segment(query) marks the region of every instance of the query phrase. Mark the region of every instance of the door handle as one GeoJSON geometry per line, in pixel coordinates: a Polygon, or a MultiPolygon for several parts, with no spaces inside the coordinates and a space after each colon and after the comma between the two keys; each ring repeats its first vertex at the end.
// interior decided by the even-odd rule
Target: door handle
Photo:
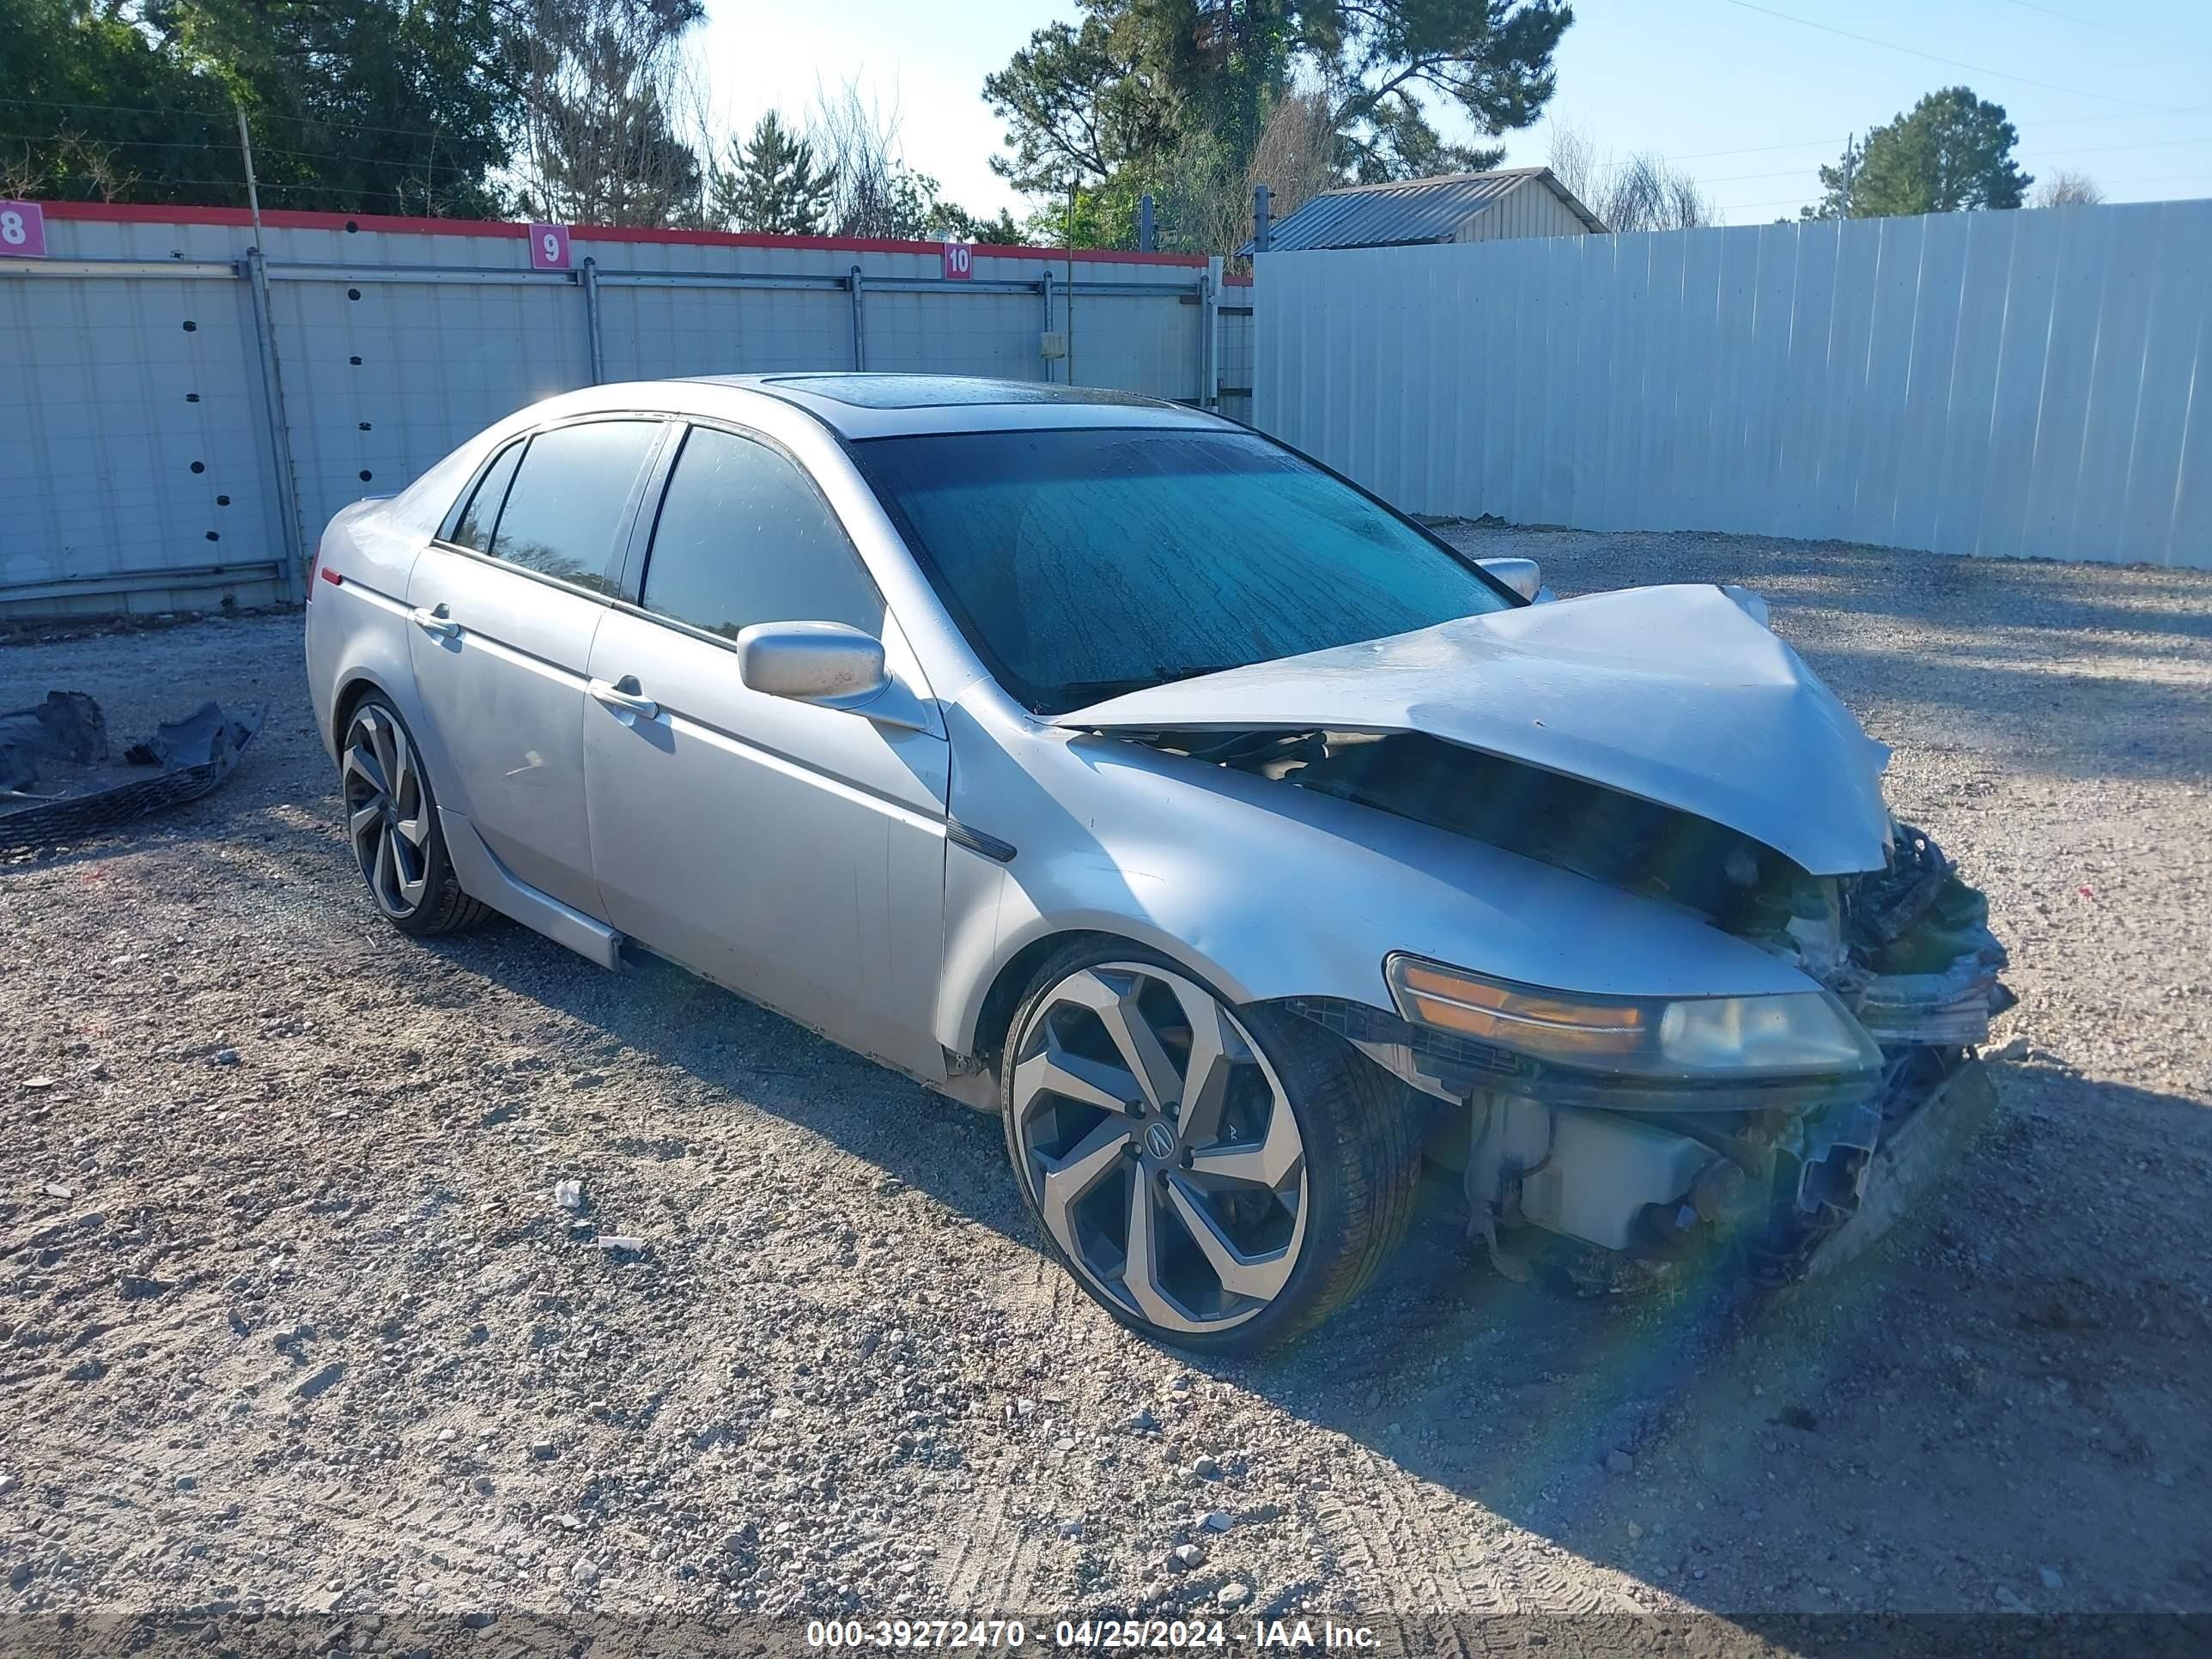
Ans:
{"type": "Polygon", "coordinates": [[[442,604],[434,610],[417,606],[410,611],[411,619],[427,633],[441,639],[451,639],[461,633],[461,624],[451,618],[442,604]]]}
{"type": "Polygon", "coordinates": [[[634,676],[625,676],[621,683],[613,683],[594,678],[588,682],[587,689],[590,696],[605,707],[648,720],[657,718],[660,708],[658,702],[638,693],[635,689],[639,683],[634,676]]]}

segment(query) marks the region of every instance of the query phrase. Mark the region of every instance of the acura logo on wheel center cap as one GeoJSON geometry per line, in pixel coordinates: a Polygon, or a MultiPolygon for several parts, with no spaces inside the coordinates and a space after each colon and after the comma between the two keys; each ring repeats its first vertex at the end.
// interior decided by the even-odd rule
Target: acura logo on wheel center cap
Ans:
{"type": "Polygon", "coordinates": [[[1176,1150],[1176,1137],[1172,1128],[1164,1121],[1156,1121],[1146,1130],[1145,1145],[1153,1157],[1163,1161],[1171,1159],[1176,1150]]]}

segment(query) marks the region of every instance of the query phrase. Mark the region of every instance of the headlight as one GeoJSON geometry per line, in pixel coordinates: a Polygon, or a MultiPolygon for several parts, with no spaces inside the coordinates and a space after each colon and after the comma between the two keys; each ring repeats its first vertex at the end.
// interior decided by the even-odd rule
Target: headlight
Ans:
{"type": "Polygon", "coordinates": [[[1401,1015],[1415,1023],[1464,1035],[1559,1064],[1655,1078],[1823,1075],[1877,1069],[1882,1062],[1879,1049],[1838,1001],[1824,991],[1688,999],[1619,998],[1558,992],[1490,979],[1405,954],[1393,954],[1385,973],[1401,1015]]]}

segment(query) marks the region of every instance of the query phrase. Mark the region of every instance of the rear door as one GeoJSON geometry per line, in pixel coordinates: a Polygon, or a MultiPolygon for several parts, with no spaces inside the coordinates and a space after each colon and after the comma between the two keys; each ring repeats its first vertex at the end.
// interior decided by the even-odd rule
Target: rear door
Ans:
{"type": "Polygon", "coordinates": [[[842,622],[882,639],[900,696],[882,701],[937,725],[918,667],[833,510],[797,460],[757,436],[697,425],[684,437],[652,521],[638,603],[614,606],[594,641],[584,736],[592,842],[608,921],[641,942],[857,1049],[927,1078],[943,1076],[943,1053],[931,1033],[940,966],[948,746],[943,733],[754,691],[741,684],[733,640],[750,623],[781,621],[842,622]]]}
{"type": "Polygon", "coordinates": [[[586,419],[540,430],[495,455],[452,523],[415,564],[410,584],[412,666],[431,730],[420,734],[443,808],[463,814],[500,860],[520,880],[592,916],[605,915],[593,874],[585,799],[582,730],[589,653],[614,589],[618,556],[665,425],[656,418],[629,417],[586,419]]]}

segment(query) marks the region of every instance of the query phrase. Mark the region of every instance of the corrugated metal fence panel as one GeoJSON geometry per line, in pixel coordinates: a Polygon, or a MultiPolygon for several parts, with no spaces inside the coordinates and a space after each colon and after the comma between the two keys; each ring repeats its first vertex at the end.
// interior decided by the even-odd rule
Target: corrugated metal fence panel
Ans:
{"type": "Polygon", "coordinates": [[[1215,374],[1218,404],[1220,413],[1248,424],[1252,421],[1252,391],[1255,372],[1252,287],[1236,287],[1225,290],[1222,308],[1218,314],[1215,374]]]}
{"type": "MultiPolygon", "coordinates": [[[[0,387],[0,612],[155,609],[277,599],[286,546],[250,284],[234,267],[254,238],[243,223],[92,219],[59,211],[48,215],[48,261],[0,261],[0,340],[10,368],[0,387]],[[76,259],[177,264],[179,275],[73,274],[59,268],[76,259]]],[[[571,272],[532,272],[521,228],[384,228],[277,222],[262,234],[302,535],[308,540],[348,501],[400,489],[465,439],[520,406],[592,380],[587,295],[571,272]]],[[[1043,259],[975,249],[972,283],[944,282],[939,250],[629,239],[576,234],[572,260],[596,268],[605,379],[852,367],[854,315],[847,276],[860,267],[866,367],[1042,380],[1043,259]],[[740,286],[739,276],[805,279],[809,287],[740,286]]],[[[1200,397],[1201,265],[1079,257],[1073,325],[1078,381],[1188,400],[1200,397]]],[[[1054,327],[1069,326],[1064,265],[1053,263],[1054,327]]]]}
{"type": "Polygon", "coordinates": [[[1942,552],[2212,565],[2212,200],[1340,252],[1271,253],[1259,259],[1255,411],[1257,422],[1412,510],[1607,529],[1697,529],[1870,542],[1942,552]]]}
{"type": "MultiPolygon", "coordinates": [[[[52,611],[118,609],[114,593],[137,587],[139,609],[166,610],[191,601],[159,573],[267,562],[283,541],[261,402],[259,365],[247,284],[227,273],[184,275],[184,266],[234,258],[235,250],[219,240],[180,234],[193,228],[101,225],[68,254],[177,264],[180,275],[112,277],[94,282],[0,277],[0,337],[8,367],[0,386],[0,590],[40,591],[70,580],[101,590],[84,604],[49,603],[52,611]]],[[[264,568],[243,574],[261,599],[272,593],[273,570],[264,568]]]]}

